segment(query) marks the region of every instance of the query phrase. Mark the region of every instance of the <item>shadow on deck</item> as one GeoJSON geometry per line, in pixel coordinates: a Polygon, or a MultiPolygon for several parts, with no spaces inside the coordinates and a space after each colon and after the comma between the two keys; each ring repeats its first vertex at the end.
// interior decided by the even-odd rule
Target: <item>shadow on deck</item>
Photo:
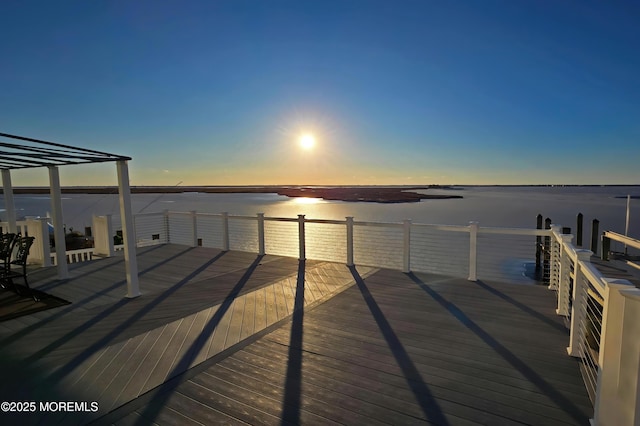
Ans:
{"type": "Polygon", "coordinates": [[[295,259],[172,245],[139,249],[142,298],[124,300],[124,263],[117,257],[73,266],[69,282],[56,282],[49,271],[35,273],[34,286],[74,302],[68,306],[0,324],[2,398],[11,401],[99,401],[98,412],[1,414],[24,424],[39,422],[118,424],[200,424],[221,423],[279,424],[324,423],[363,424],[391,423],[472,424],[586,424],[592,411],[575,359],[566,356],[568,336],[554,310],[555,296],[544,287],[470,281],[450,277],[347,266],[324,262],[299,262],[295,259]]]}

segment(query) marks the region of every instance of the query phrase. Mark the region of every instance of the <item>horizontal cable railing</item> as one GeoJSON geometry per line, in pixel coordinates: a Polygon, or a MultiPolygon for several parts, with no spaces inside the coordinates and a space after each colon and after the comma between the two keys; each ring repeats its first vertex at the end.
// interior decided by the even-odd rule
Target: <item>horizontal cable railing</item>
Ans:
{"type": "Polygon", "coordinates": [[[507,228],[479,228],[477,243],[478,269],[477,274],[484,279],[507,281],[515,283],[529,283],[542,280],[543,274],[542,266],[536,264],[536,237],[548,235],[549,231],[542,230],[507,228]]]}
{"type": "Polygon", "coordinates": [[[257,253],[258,251],[258,225],[256,217],[248,216],[229,216],[228,228],[229,242],[229,250],[243,251],[257,253]]]}
{"type": "Polygon", "coordinates": [[[191,212],[169,212],[166,217],[168,232],[168,241],[172,243],[186,245],[192,245],[193,241],[193,233],[194,217],[191,212]]]}
{"type": "Polygon", "coordinates": [[[411,270],[467,278],[469,274],[469,265],[470,245],[469,226],[455,226],[412,224],[411,229],[410,264],[411,270]]]}
{"type": "Polygon", "coordinates": [[[354,222],[353,235],[353,243],[354,263],[359,265],[372,266],[394,269],[403,269],[404,238],[403,233],[402,224],[391,224],[372,222],[354,222]]]}
{"type": "Polygon", "coordinates": [[[265,253],[268,254],[295,257],[299,255],[298,223],[295,219],[286,221],[281,218],[273,218],[269,217],[265,219],[264,229],[265,245],[265,253]]]}
{"type": "MultiPolygon", "coordinates": [[[[423,272],[475,279],[479,278],[532,283],[540,280],[540,274],[536,274],[536,238],[549,237],[551,230],[481,227],[477,224],[467,226],[412,223],[408,220],[401,223],[343,220],[308,219],[303,216],[296,218],[254,216],[172,211],[167,211],[134,215],[134,228],[137,246],[170,243],[278,255],[397,269],[405,271],[423,272]]],[[[120,216],[110,216],[112,230],[121,236],[120,216]]]]}
{"type": "Polygon", "coordinates": [[[599,356],[602,327],[603,299],[590,283],[586,282],[583,284],[588,289],[587,294],[586,304],[583,308],[585,312],[581,316],[582,320],[579,326],[582,336],[580,340],[579,349],[581,364],[581,371],[587,391],[592,402],[595,402],[595,397],[596,393],[599,356]]]}
{"type": "Polygon", "coordinates": [[[305,225],[306,251],[306,258],[343,263],[347,263],[346,236],[347,232],[345,223],[337,221],[308,221],[305,225]]]}
{"type": "Polygon", "coordinates": [[[162,213],[151,213],[147,214],[139,214],[134,216],[134,227],[136,235],[136,242],[138,246],[142,246],[163,243],[168,243],[170,240],[166,227],[166,216],[162,213]]]}
{"type": "Polygon", "coordinates": [[[595,404],[598,391],[598,377],[600,373],[600,353],[603,334],[602,329],[607,282],[598,270],[591,263],[592,252],[588,250],[578,249],[572,244],[573,235],[562,235],[560,226],[552,226],[552,240],[554,249],[551,258],[552,264],[550,268],[554,272],[549,287],[557,292],[557,313],[565,317],[569,332],[569,342],[568,353],[580,360],[580,369],[587,392],[591,401],[595,404]]]}
{"type": "Polygon", "coordinates": [[[222,215],[218,214],[198,213],[196,222],[198,238],[201,245],[205,247],[216,248],[222,247],[223,242],[222,219],[222,215]]]}

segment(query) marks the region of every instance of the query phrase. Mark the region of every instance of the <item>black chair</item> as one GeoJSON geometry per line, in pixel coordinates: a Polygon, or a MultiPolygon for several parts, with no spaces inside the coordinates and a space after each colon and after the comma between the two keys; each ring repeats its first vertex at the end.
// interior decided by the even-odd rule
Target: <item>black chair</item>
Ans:
{"type": "Polygon", "coordinates": [[[4,271],[3,281],[10,283],[19,295],[20,293],[18,289],[13,282],[13,278],[22,278],[31,296],[36,302],[39,300],[35,294],[32,291],[29,285],[27,277],[27,258],[31,247],[35,238],[27,236],[18,236],[14,245],[17,249],[15,255],[14,260],[8,260],[7,267],[4,271]]]}
{"type": "Polygon", "coordinates": [[[4,289],[5,287],[4,278],[7,274],[10,269],[10,264],[15,245],[17,243],[18,235],[14,233],[4,233],[0,235],[0,259],[2,262],[2,271],[0,271],[0,275],[3,279],[0,283],[4,289]]]}

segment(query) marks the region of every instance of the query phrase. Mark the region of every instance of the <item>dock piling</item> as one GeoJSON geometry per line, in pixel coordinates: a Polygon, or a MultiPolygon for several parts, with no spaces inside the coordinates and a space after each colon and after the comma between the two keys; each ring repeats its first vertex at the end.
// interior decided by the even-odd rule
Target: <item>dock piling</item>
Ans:
{"type": "Polygon", "coordinates": [[[597,254],[598,250],[598,244],[599,224],[599,220],[597,219],[593,219],[592,223],[591,238],[591,245],[590,250],[595,254],[597,254]]]}
{"type": "Polygon", "coordinates": [[[576,244],[578,247],[582,247],[583,235],[583,215],[582,213],[578,213],[577,217],[576,238],[576,244]]]}
{"type": "MultiPolygon", "coordinates": [[[[535,275],[538,281],[541,277],[541,272],[542,264],[541,266],[542,244],[542,236],[536,236],[536,243],[535,266],[535,275]]],[[[543,225],[543,216],[540,214],[538,214],[536,220],[536,229],[542,229],[543,225]]]]}

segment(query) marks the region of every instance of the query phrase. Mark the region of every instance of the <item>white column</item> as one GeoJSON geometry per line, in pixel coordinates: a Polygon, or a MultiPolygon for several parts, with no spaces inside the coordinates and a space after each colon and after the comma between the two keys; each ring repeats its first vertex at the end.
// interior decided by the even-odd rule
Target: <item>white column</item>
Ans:
{"type": "Polygon", "coordinates": [[[403,273],[410,273],[410,240],[411,220],[406,218],[403,222],[403,273]]]}
{"type": "Polygon", "coordinates": [[[130,189],[128,168],[127,161],[122,160],[117,162],[117,170],[119,190],[119,196],[122,225],[124,249],[125,265],[127,285],[127,293],[126,297],[133,298],[140,296],[138,277],[138,269],[136,253],[135,233],[134,231],[130,189]]]}
{"type": "Polygon", "coordinates": [[[353,238],[354,218],[352,217],[346,217],[346,226],[347,248],[347,266],[354,266],[353,238]]]}
{"type": "Polygon", "coordinates": [[[54,236],[56,251],[56,263],[59,279],[65,279],[69,277],[68,268],[66,257],[66,247],[65,238],[61,197],[61,191],[58,166],[48,166],[50,182],[51,199],[52,207],[52,218],[54,229],[54,236]]]}
{"type": "Polygon", "coordinates": [[[469,274],[468,281],[477,281],[477,237],[479,226],[479,222],[469,221],[470,243],[469,268],[469,274]]]}
{"type": "Polygon", "coordinates": [[[10,170],[8,169],[2,169],[2,177],[4,193],[5,208],[7,215],[8,229],[9,233],[17,233],[16,219],[15,206],[14,202],[13,193],[10,170]]]}

